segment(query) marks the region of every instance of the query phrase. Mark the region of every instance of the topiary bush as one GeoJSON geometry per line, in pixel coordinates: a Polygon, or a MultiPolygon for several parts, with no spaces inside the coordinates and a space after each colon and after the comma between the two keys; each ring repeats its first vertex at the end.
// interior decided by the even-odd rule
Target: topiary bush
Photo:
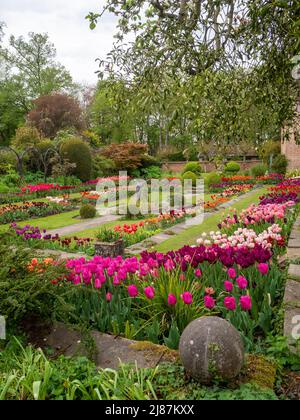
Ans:
{"type": "Polygon", "coordinates": [[[0,185],[0,194],[9,193],[9,187],[7,185],[1,184],[0,185]]]}
{"type": "Polygon", "coordinates": [[[225,166],[225,172],[233,175],[238,173],[240,170],[241,169],[239,164],[238,163],[234,161],[229,161],[225,166]]]}
{"type": "Polygon", "coordinates": [[[182,175],[182,181],[187,180],[192,180],[193,187],[194,186],[196,186],[197,180],[198,178],[196,174],[190,171],[186,172],[182,175]]]}
{"type": "Polygon", "coordinates": [[[251,168],[251,173],[253,177],[255,177],[264,176],[268,170],[268,169],[267,165],[263,164],[257,164],[251,168]]]}
{"type": "Polygon", "coordinates": [[[91,179],[92,163],[92,155],[88,144],[83,141],[79,138],[74,137],[62,143],[61,148],[61,153],[64,159],[68,160],[71,164],[72,163],[76,164],[76,167],[72,170],[72,174],[76,176],[83,181],[87,181],[91,179]]]}
{"type": "Polygon", "coordinates": [[[274,160],[272,166],[272,171],[276,173],[282,174],[286,174],[288,165],[288,161],[285,155],[278,155],[274,160]]]}
{"type": "Polygon", "coordinates": [[[200,176],[203,171],[201,165],[200,166],[199,162],[190,162],[188,163],[187,163],[183,171],[182,170],[182,175],[188,172],[192,172],[197,175],[200,176]]]}
{"type": "Polygon", "coordinates": [[[96,215],[96,209],[94,206],[89,204],[86,204],[82,206],[80,210],[80,217],[83,219],[90,219],[95,217],[96,215]]]}
{"type": "Polygon", "coordinates": [[[221,177],[218,173],[214,172],[212,172],[208,174],[205,179],[206,184],[209,186],[216,184],[220,184],[221,182],[221,177]]]}

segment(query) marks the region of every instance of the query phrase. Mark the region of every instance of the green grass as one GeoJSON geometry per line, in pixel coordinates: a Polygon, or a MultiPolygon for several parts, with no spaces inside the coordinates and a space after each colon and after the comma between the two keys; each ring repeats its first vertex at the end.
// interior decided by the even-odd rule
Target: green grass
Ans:
{"type": "MultiPolygon", "coordinates": [[[[75,224],[82,223],[82,219],[74,219],[74,217],[79,216],[79,210],[74,210],[74,211],[63,213],[56,215],[40,218],[33,219],[17,223],[20,226],[24,226],[29,224],[33,226],[38,227],[42,229],[50,230],[72,225],[75,224]]],[[[9,228],[10,224],[0,225],[0,232],[3,233],[9,228]]]]}
{"type": "MultiPolygon", "coordinates": [[[[217,226],[220,222],[225,214],[227,214],[226,210],[221,210],[216,213],[212,215],[207,219],[200,225],[197,225],[190,228],[177,235],[157,246],[155,249],[160,252],[167,252],[171,250],[175,250],[180,248],[186,245],[195,245],[196,241],[200,236],[204,232],[214,231],[217,230],[217,226]]],[[[253,203],[257,203],[259,201],[259,197],[267,192],[267,188],[261,188],[256,190],[251,194],[246,197],[240,199],[233,207],[239,212],[249,206],[253,203]]]]}

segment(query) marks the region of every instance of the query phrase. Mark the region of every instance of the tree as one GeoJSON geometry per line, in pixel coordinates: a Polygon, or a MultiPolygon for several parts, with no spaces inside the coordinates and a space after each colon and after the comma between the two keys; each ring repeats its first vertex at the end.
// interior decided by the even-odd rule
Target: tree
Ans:
{"type": "Polygon", "coordinates": [[[137,75],[142,75],[158,67],[170,67],[172,72],[181,71],[190,75],[198,74],[204,70],[213,66],[217,63],[221,66],[229,64],[228,50],[232,51],[235,45],[231,42],[233,34],[244,22],[244,17],[246,12],[245,1],[229,0],[214,1],[210,0],[183,0],[177,1],[153,0],[126,0],[121,2],[117,0],[108,0],[101,13],[90,13],[87,17],[90,21],[91,29],[95,28],[99,18],[106,12],[114,14],[118,20],[118,30],[116,37],[118,41],[110,55],[110,66],[116,66],[122,70],[137,75]],[[131,32],[137,35],[135,41],[126,47],[125,43],[126,35],[131,32]]]}
{"type": "Polygon", "coordinates": [[[41,140],[41,135],[39,131],[36,129],[37,128],[24,126],[17,129],[16,132],[14,139],[12,143],[15,148],[19,150],[24,150],[37,145],[41,140]]]}
{"type": "Polygon", "coordinates": [[[25,122],[24,111],[21,103],[20,102],[18,87],[14,80],[10,79],[5,80],[0,80],[0,145],[8,145],[10,141],[14,135],[17,128],[25,122]]]}
{"type": "Polygon", "coordinates": [[[115,144],[108,146],[102,151],[102,155],[109,159],[113,160],[116,166],[117,170],[128,170],[130,171],[138,168],[142,166],[143,159],[144,159],[147,152],[147,146],[143,144],[139,144],[133,143],[128,142],[128,143],[119,144],[115,144]]]}
{"type": "Polygon", "coordinates": [[[67,95],[61,94],[51,94],[53,95],[43,96],[34,101],[34,108],[28,115],[28,121],[41,131],[45,137],[53,139],[59,131],[73,127],[79,130],[84,129],[84,123],[81,109],[79,103],[73,98],[67,95]]]}
{"type": "Polygon", "coordinates": [[[29,101],[43,95],[48,95],[53,92],[64,90],[69,90],[74,87],[71,76],[67,70],[60,64],[55,62],[56,52],[54,45],[50,42],[47,34],[36,34],[32,32],[28,34],[28,41],[21,37],[10,36],[9,48],[0,50],[0,54],[5,61],[9,64],[14,73],[21,77],[29,101]]]}

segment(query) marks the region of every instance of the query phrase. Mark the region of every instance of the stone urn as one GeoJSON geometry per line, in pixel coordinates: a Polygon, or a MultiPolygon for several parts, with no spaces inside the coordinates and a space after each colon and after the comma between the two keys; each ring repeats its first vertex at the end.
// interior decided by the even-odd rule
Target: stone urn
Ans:
{"type": "Polygon", "coordinates": [[[98,256],[106,257],[110,257],[114,258],[120,255],[120,256],[124,256],[124,254],[125,248],[123,239],[120,239],[114,242],[96,242],[95,245],[95,255],[98,256]]]}

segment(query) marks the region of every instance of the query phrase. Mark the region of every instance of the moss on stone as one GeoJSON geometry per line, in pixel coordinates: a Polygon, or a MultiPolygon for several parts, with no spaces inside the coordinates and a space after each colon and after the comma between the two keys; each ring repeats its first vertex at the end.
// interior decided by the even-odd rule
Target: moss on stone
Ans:
{"type": "Polygon", "coordinates": [[[159,345],[146,341],[141,341],[139,342],[133,343],[129,345],[129,348],[134,349],[132,350],[140,351],[144,352],[145,356],[146,359],[156,357],[161,357],[164,362],[170,362],[174,363],[179,361],[179,355],[178,351],[169,349],[169,348],[165,346],[159,345]]]}
{"type": "Polygon", "coordinates": [[[277,368],[275,363],[268,360],[262,355],[247,355],[246,359],[245,374],[245,382],[250,383],[254,383],[258,385],[263,388],[268,388],[273,389],[275,384],[276,374],[277,368]]]}

